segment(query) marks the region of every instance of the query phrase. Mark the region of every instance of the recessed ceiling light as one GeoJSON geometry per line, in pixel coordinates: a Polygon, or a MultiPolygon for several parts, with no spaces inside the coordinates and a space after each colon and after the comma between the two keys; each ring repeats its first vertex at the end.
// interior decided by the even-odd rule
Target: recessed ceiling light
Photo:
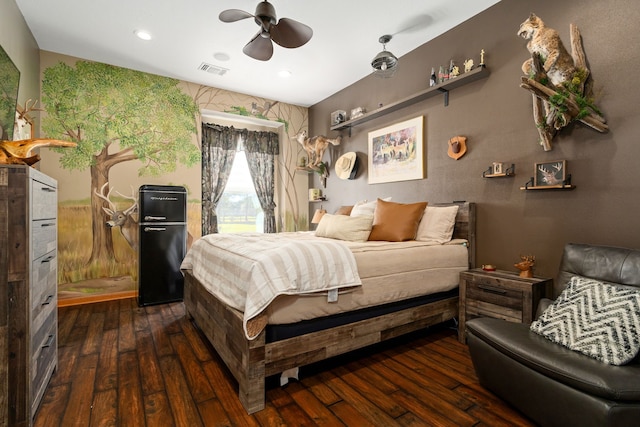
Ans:
{"type": "Polygon", "coordinates": [[[213,56],[216,60],[223,61],[227,61],[231,58],[230,57],[227,53],[221,52],[217,52],[213,54],[213,56]]]}
{"type": "Polygon", "coordinates": [[[143,40],[147,40],[145,41],[151,40],[152,37],[151,34],[146,31],[142,30],[135,30],[134,33],[137,37],[143,40]]]}
{"type": "Polygon", "coordinates": [[[285,69],[278,71],[278,75],[283,78],[287,78],[291,76],[292,75],[291,71],[285,69]]]}

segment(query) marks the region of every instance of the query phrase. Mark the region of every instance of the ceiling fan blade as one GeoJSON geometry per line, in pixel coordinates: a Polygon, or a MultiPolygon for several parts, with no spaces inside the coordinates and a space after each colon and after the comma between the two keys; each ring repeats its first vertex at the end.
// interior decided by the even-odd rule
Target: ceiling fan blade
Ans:
{"type": "Polygon", "coordinates": [[[222,11],[219,15],[219,19],[223,22],[229,23],[255,16],[243,10],[235,9],[227,9],[229,10],[222,11]]]}
{"type": "Polygon", "coordinates": [[[308,26],[292,19],[286,18],[281,18],[277,24],[270,27],[269,32],[271,35],[271,39],[279,45],[286,48],[296,48],[302,46],[310,40],[313,34],[313,30],[308,26]]]}
{"type": "Polygon", "coordinates": [[[266,61],[272,57],[273,53],[273,44],[270,38],[266,38],[261,36],[262,30],[248,43],[244,46],[243,51],[245,54],[257,60],[266,61]]]}

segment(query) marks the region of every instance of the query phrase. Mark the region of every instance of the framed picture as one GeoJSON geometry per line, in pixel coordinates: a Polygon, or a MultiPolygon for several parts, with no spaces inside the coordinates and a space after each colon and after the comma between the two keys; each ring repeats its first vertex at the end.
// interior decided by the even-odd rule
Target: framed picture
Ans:
{"type": "Polygon", "coordinates": [[[345,121],[346,121],[346,111],[342,110],[338,110],[331,113],[331,126],[337,125],[345,121]]]}
{"type": "Polygon", "coordinates": [[[551,186],[563,186],[567,176],[566,168],[567,160],[558,160],[558,161],[535,163],[534,180],[534,186],[538,187],[551,186]]]}
{"type": "Polygon", "coordinates": [[[374,131],[368,133],[368,183],[371,184],[420,179],[424,179],[423,128],[423,116],[415,118],[374,131]]]}

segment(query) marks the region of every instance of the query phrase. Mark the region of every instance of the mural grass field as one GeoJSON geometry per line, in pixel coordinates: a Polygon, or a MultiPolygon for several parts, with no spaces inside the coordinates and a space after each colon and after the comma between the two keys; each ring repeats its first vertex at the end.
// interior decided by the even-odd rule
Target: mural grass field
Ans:
{"type": "MultiPolygon", "coordinates": [[[[129,290],[135,290],[138,276],[138,270],[137,253],[130,247],[117,228],[111,229],[113,240],[115,259],[93,263],[88,263],[92,246],[91,206],[88,200],[60,203],[58,217],[58,286],[65,285],[65,290],[83,293],[89,295],[110,292],[110,289],[102,289],[94,283],[90,286],[82,283],[102,278],[127,277],[126,283],[133,283],[129,290]]],[[[187,208],[187,218],[188,230],[194,239],[200,236],[201,210],[201,205],[199,201],[197,203],[189,202],[187,208]]],[[[123,206],[131,201],[122,200],[123,206]]]]}

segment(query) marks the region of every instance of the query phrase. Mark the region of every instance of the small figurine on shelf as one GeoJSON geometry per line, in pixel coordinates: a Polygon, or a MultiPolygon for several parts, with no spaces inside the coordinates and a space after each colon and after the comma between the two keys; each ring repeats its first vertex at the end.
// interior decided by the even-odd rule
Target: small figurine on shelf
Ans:
{"type": "Polygon", "coordinates": [[[444,67],[442,66],[439,67],[438,78],[438,83],[443,83],[445,80],[445,74],[444,67]]]}
{"type": "Polygon", "coordinates": [[[451,72],[450,78],[454,78],[460,75],[460,70],[458,66],[454,66],[451,72]]]}
{"type": "Polygon", "coordinates": [[[524,256],[520,255],[521,262],[514,264],[515,267],[520,270],[519,277],[528,278],[533,278],[533,268],[535,264],[535,255],[528,255],[524,256]]]}
{"type": "Polygon", "coordinates": [[[482,49],[480,55],[480,62],[479,66],[482,67],[486,66],[485,65],[484,60],[484,56],[485,52],[484,49],[482,49]]]}
{"type": "Polygon", "coordinates": [[[471,71],[472,68],[473,70],[474,63],[473,59],[468,59],[464,61],[464,71],[465,73],[471,71]]]}
{"type": "Polygon", "coordinates": [[[431,70],[430,81],[430,87],[432,87],[436,85],[437,83],[437,76],[436,76],[434,67],[433,66],[431,70]]]}
{"type": "Polygon", "coordinates": [[[455,65],[453,59],[451,59],[450,62],[448,75],[449,77],[449,79],[455,78],[457,75],[458,74],[454,74],[455,65]]]}

